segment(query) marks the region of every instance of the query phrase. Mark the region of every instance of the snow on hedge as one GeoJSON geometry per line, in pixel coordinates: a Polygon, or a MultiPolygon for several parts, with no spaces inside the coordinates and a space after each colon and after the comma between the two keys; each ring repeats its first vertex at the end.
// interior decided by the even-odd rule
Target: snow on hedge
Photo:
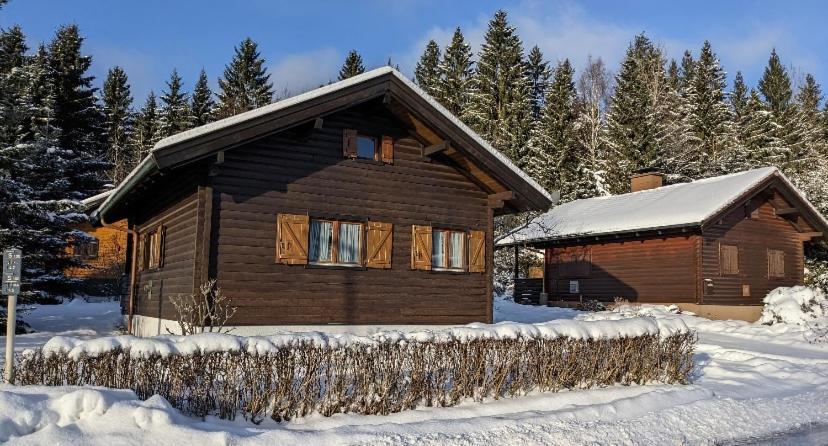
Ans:
{"type": "Polygon", "coordinates": [[[321,348],[339,348],[357,344],[374,345],[393,343],[447,343],[457,341],[484,340],[545,339],[566,338],[584,340],[630,338],[648,335],[657,335],[664,337],[690,331],[681,319],[666,319],[643,317],[618,320],[585,321],[559,320],[534,324],[507,322],[492,324],[477,323],[433,331],[429,330],[409,332],[397,331],[382,331],[369,336],[361,336],[343,333],[337,334],[318,332],[286,332],[264,337],[245,337],[226,334],[209,333],[186,336],[161,336],[150,338],[141,338],[129,335],[106,337],[89,340],[60,336],[54,337],[43,346],[42,351],[45,356],[64,354],[75,360],[83,356],[96,356],[118,349],[128,350],[133,357],[139,357],[200,354],[225,351],[230,352],[245,351],[250,354],[265,355],[289,346],[310,345],[321,348]]]}
{"type": "Polygon", "coordinates": [[[828,323],[828,298],[822,289],[803,286],[795,286],[793,287],[780,287],[773,290],[763,299],[764,307],[759,323],[764,324],[785,323],[789,324],[804,325],[811,323],[828,323]]]}

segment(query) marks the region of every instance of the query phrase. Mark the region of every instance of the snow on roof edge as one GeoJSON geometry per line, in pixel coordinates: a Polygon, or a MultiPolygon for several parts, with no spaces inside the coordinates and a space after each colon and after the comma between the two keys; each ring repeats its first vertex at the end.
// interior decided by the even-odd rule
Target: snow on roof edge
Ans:
{"type": "Polygon", "coordinates": [[[730,207],[744,196],[744,193],[773,176],[777,176],[789,187],[793,190],[822,224],[828,227],[828,221],[813,205],[802,192],[780,170],[773,166],[768,166],[760,168],[702,179],[686,183],[679,183],[652,189],[605,197],[597,197],[573,201],[572,203],[598,200],[615,199],[639,196],[657,190],[661,191],[688,186],[720,181],[727,178],[750,173],[758,174],[750,183],[733,192],[725,202],[715,208],[708,210],[703,216],[682,222],[644,227],[637,227],[605,231],[587,231],[576,233],[555,234],[533,237],[529,234],[521,234],[522,231],[529,229],[534,225],[540,227],[546,225],[541,220],[552,212],[551,210],[539,216],[522,226],[496,239],[495,246],[511,246],[523,243],[531,243],[555,240],[560,240],[591,236],[628,233],[639,231],[666,229],[694,226],[700,226],[717,214],[730,207]]]}
{"type": "Polygon", "coordinates": [[[249,111],[173,135],[158,141],[152,150],[154,152],[190,139],[241,123],[247,120],[293,106],[312,99],[388,74],[395,76],[425,100],[437,111],[456,125],[501,162],[549,200],[554,201],[551,195],[525,172],[519,168],[508,158],[444,107],[436,100],[397,70],[391,67],[384,66],[338,82],[331,84],[249,111]]]}

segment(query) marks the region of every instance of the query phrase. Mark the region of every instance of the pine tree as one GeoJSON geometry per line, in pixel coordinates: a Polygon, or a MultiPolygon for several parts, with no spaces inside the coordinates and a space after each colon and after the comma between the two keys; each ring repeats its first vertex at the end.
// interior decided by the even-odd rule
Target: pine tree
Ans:
{"type": "Polygon", "coordinates": [[[159,130],[161,138],[171,136],[191,128],[193,120],[191,112],[189,108],[187,93],[182,90],[182,79],[175,69],[174,69],[167,84],[167,90],[162,92],[161,100],[162,104],[160,114],[160,125],[159,130]]]}
{"type": "Polygon", "coordinates": [[[25,53],[28,49],[25,43],[25,37],[20,28],[16,26],[6,30],[0,30],[0,144],[12,144],[28,129],[27,122],[28,117],[25,111],[26,106],[22,103],[21,94],[27,81],[27,76],[23,69],[26,59],[25,53]]]}
{"type": "Polygon", "coordinates": [[[469,102],[463,113],[463,119],[484,138],[514,161],[520,167],[525,167],[524,154],[532,123],[531,108],[531,93],[524,69],[523,47],[514,27],[508,24],[506,11],[499,10],[490,21],[481,50],[476,72],[473,76],[469,102]]]}
{"type": "Polygon", "coordinates": [[[133,100],[131,94],[127,76],[121,67],[116,66],[109,70],[102,89],[103,107],[107,136],[108,154],[107,158],[112,167],[110,177],[112,183],[117,184],[129,173],[132,163],[129,157],[127,143],[131,129],[133,118],[131,108],[133,100]]]}
{"type": "Polygon", "coordinates": [[[63,254],[70,240],[87,237],[71,228],[86,219],[77,201],[66,198],[75,195],[70,169],[78,164],[75,152],[60,146],[60,129],[55,126],[56,87],[52,82],[50,56],[42,45],[35,55],[27,61],[24,71],[27,77],[24,89],[19,92],[31,130],[11,144],[0,147],[0,183],[8,189],[1,193],[0,245],[17,247],[25,251],[24,286],[21,295],[24,302],[70,292],[71,280],[64,275],[64,269],[78,264],[75,259],[63,254]]]}
{"type": "Polygon", "coordinates": [[[561,199],[565,201],[580,198],[576,196],[577,188],[572,187],[578,183],[582,157],[577,145],[575,103],[577,95],[574,80],[574,72],[568,59],[557,65],[545,99],[545,105],[541,113],[541,117],[533,130],[527,164],[527,169],[546,190],[561,190],[561,199]]]}
{"type": "Polygon", "coordinates": [[[225,66],[223,78],[218,81],[219,85],[218,104],[215,115],[219,119],[231,116],[266,105],[272,102],[273,96],[272,84],[264,66],[265,60],[261,57],[256,44],[252,39],[246,38],[235,50],[235,54],[230,64],[225,66]]]}
{"type": "Polygon", "coordinates": [[[700,163],[696,166],[689,166],[689,170],[685,171],[689,177],[698,178],[725,173],[725,167],[723,159],[724,153],[736,142],[729,109],[725,99],[725,74],[709,42],[705,40],[698,59],[694,64],[692,82],[693,87],[691,99],[692,130],[700,144],[698,145],[700,163]]]}
{"type": "Polygon", "coordinates": [[[4,73],[8,73],[14,68],[19,68],[24,65],[26,58],[25,54],[28,49],[25,42],[25,36],[19,26],[14,26],[6,30],[0,30],[0,72],[4,73]]]}
{"type": "Polygon", "coordinates": [[[758,87],[768,105],[773,112],[775,116],[781,116],[788,108],[791,102],[792,96],[791,81],[774,48],[772,52],[762,78],[759,80],[758,87]]]}
{"type": "Polygon", "coordinates": [[[54,89],[54,127],[60,129],[58,145],[72,155],[67,168],[70,179],[70,197],[80,199],[99,193],[106,180],[106,173],[109,168],[106,158],[106,133],[103,129],[103,116],[95,94],[98,90],[91,85],[95,77],[86,75],[93,58],[82,54],[81,49],[83,40],[76,25],[68,25],[60,28],[49,45],[49,77],[54,89]]]}
{"type": "Polygon", "coordinates": [[[440,76],[439,67],[441,54],[439,46],[434,40],[430,40],[427,45],[415,68],[415,80],[418,85],[431,96],[437,98],[437,87],[440,81],[440,76]]]}
{"type": "Polygon", "coordinates": [[[466,43],[461,28],[457,27],[454,32],[451,42],[446,48],[441,62],[438,68],[440,81],[436,87],[436,96],[445,107],[456,116],[461,116],[467,104],[473,70],[472,51],[470,45],[466,43]]]}
{"type": "Polygon", "coordinates": [[[738,122],[744,115],[749,95],[748,89],[744,82],[744,80],[741,72],[738,70],[735,76],[732,90],[729,96],[729,101],[731,106],[731,110],[735,121],[738,122]]]}
{"type": "Polygon", "coordinates": [[[206,71],[202,68],[192,94],[191,109],[193,117],[193,126],[200,126],[213,121],[213,110],[215,105],[207,76],[206,71]]]}
{"type": "Polygon", "coordinates": [[[662,139],[667,133],[667,123],[662,121],[662,112],[666,110],[664,98],[667,83],[662,54],[644,34],[635,37],[634,42],[629,46],[619,71],[615,78],[615,88],[607,121],[606,143],[610,152],[610,164],[613,168],[608,174],[608,186],[613,193],[620,193],[629,189],[629,176],[638,169],[647,168],[662,168],[662,139]]]}
{"type": "Polygon", "coordinates": [[[539,119],[544,103],[544,100],[551,75],[548,63],[544,60],[542,52],[538,46],[534,46],[530,51],[527,58],[526,74],[529,81],[531,95],[532,111],[533,119],[539,119]]]}
{"type": "Polygon", "coordinates": [[[342,80],[364,73],[365,69],[361,55],[355,50],[351,50],[348,54],[342,67],[339,73],[338,79],[342,80]]]}
{"type": "Polygon", "coordinates": [[[793,116],[793,130],[795,134],[792,138],[795,142],[792,148],[791,157],[786,168],[793,173],[801,173],[815,168],[814,161],[820,158],[824,158],[827,151],[826,142],[823,137],[821,124],[820,105],[823,98],[820,86],[811,74],[807,74],[795,97],[793,116]]]}
{"type": "Polygon", "coordinates": [[[139,111],[136,116],[129,144],[133,163],[136,164],[146,157],[156,142],[161,139],[160,126],[161,126],[160,117],[155,94],[151,90],[143,106],[139,111]]]}
{"type": "Polygon", "coordinates": [[[696,63],[690,51],[686,50],[683,55],[681,62],[681,67],[679,73],[679,91],[691,91],[693,85],[693,81],[696,69],[696,63]]]}

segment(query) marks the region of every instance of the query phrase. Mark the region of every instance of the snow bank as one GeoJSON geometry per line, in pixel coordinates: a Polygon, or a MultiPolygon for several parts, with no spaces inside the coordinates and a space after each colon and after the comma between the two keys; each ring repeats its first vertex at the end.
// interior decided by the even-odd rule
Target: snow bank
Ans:
{"type": "Polygon", "coordinates": [[[801,286],[781,287],[772,290],[763,300],[765,305],[758,323],[769,325],[776,323],[803,325],[810,323],[828,322],[828,298],[822,289],[801,286]]]}
{"type": "Polygon", "coordinates": [[[41,349],[45,357],[64,353],[74,361],[83,356],[96,356],[115,350],[129,350],[131,357],[140,357],[199,354],[218,352],[245,352],[261,355],[273,353],[285,347],[308,345],[326,349],[340,348],[359,344],[368,346],[391,343],[434,343],[467,342],[479,340],[554,339],[563,337],[579,340],[613,339],[655,335],[663,337],[690,331],[682,320],[644,317],[613,320],[579,321],[571,320],[561,320],[532,324],[505,322],[494,324],[475,323],[464,326],[432,331],[428,330],[411,332],[395,331],[382,331],[369,336],[361,336],[342,333],[338,334],[319,332],[286,332],[264,337],[248,337],[211,333],[186,336],[161,336],[150,338],[141,338],[129,335],[106,337],[89,340],[60,336],[50,339],[41,349]]]}

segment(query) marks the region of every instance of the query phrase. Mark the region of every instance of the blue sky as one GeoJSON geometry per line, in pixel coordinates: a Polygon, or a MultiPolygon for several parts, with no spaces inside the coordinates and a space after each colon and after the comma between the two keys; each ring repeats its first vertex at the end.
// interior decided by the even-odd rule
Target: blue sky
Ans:
{"type": "Polygon", "coordinates": [[[711,41],[729,75],[728,82],[739,69],[752,85],[759,77],[773,46],[798,78],[811,71],[822,83],[828,83],[828,30],[824,21],[828,14],[828,2],[748,1],[715,2],[615,1],[462,1],[440,0],[280,1],[148,0],[134,1],[74,0],[12,0],[0,13],[0,27],[21,24],[32,45],[49,40],[58,26],[69,22],[79,25],[85,38],[85,50],[95,58],[92,72],[100,85],[109,66],[120,65],[126,69],[139,104],[150,89],[160,90],[174,66],[184,77],[189,89],[203,65],[214,84],[232,55],[234,46],[248,35],[258,42],[269,67],[277,92],[298,93],[334,78],[348,49],[355,48],[362,54],[369,68],[385,64],[389,57],[409,75],[428,38],[435,38],[443,47],[456,26],[460,26],[477,51],[486,29],[486,22],[498,8],[507,9],[527,48],[537,44],[552,61],[568,57],[580,68],[588,55],[601,56],[614,70],[631,38],[642,30],[662,46],[671,57],[680,57],[685,48],[696,52],[706,38],[711,41]]]}

